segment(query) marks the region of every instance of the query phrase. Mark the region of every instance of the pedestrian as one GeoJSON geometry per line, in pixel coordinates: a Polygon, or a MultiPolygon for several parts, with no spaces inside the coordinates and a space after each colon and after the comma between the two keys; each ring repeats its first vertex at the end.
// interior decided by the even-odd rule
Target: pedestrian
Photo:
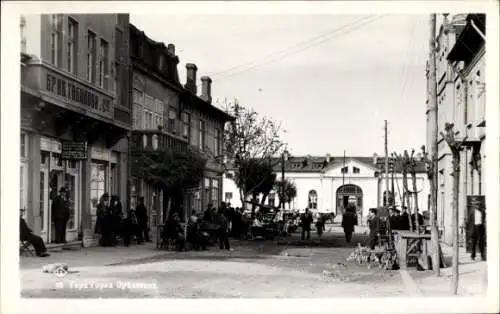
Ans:
{"type": "Polygon", "coordinates": [[[51,208],[52,210],[52,222],[54,223],[55,231],[55,243],[66,243],[66,228],[69,217],[69,203],[67,197],[67,191],[65,187],[61,187],[59,190],[59,194],[53,199],[51,208]]]}
{"type": "Polygon", "coordinates": [[[391,208],[389,220],[391,230],[402,230],[401,225],[401,219],[400,212],[396,207],[392,207],[394,208],[391,208]]]}
{"type": "Polygon", "coordinates": [[[137,218],[139,231],[138,231],[141,235],[142,238],[147,242],[151,242],[150,238],[149,237],[148,218],[147,209],[144,202],[144,197],[141,196],[136,207],[136,211],[135,211],[137,218]]]}
{"type": "Polygon", "coordinates": [[[409,213],[408,215],[407,207],[403,206],[402,208],[403,212],[402,212],[400,220],[401,224],[400,223],[401,230],[410,230],[409,213]]]}
{"type": "Polygon", "coordinates": [[[377,209],[375,208],[370,208],[368,218],[369,234],[368,245],[371,250],[374,250],[378,240],[379,234],[380,224],[380,220],[377,216],[377,209]]]}
{"type": "Polygon", "coordinates": [[[113,218],[110,207],[109,200],[109,193],[104,193],[101,197],[97,206],[96,216],[97,216],[95,231],[101,235],[100,242],[99,240],[101,246],[114,246],[114,241],[112,240],[113,232],[113,218]]]}
{"type": "Polygon", "coordinates": [[[484,208],[476,208],[471,214],[472,217],[468,218],[473,222],[471,238],[471,257],[474,261],[476,257],[476,249],[478,245],[481,256],[481,260],[486,261],[486,256],[485,252],[486,244],[485,245],[486,239],[485,230],[486,218],[486,214],[484,208]]]}
{"type": "Polygon", "coordinates": [[[120,201],[118,195],[112,195],[111,198],[110,204],[111,222],[112,225],[111,232],[112,233],[111,238],[113,244],[116,244],[116,238],[120,233],[121,218],[122,210],[122,206],[120,201]]]}
{"type": "Polygon", "coordinates": [[[139,231],[138,223],[136,215],[134,211],[134,210],[128,210],[127,212],[127,216],[124,221],[124,244],[127,248],[130,245],[132,237],[135,236],[138,245],[143,243],[142,237],[139,231]]]}
{"type": "Polygon", "coordinates": [[[230,250],[229,236],[228,233],[228,221],[222,209],[222,207],[219,211],[218,216],[218,221],[219,227],[218,232],[219,246],[221,250],[223,249],[230,250]]]}
{"type": "Polygon", "coordinates": [[[345,238],[347,243],[350,243],[352,238],[352,234],[353,234],[356,223],[356,217],[354,213],[352,208],[349,207],[345,212],[342,217],[342,220],[341,225],[344,230],[345,238]]]}
{"type": "Polygon", "coordinates": [[[301,223],[302,232],[301,233],[301,239],[303,240],[305,239],[305,235],[307,232],[307,240],[311,239],[310,238],[311,223],[313,222],[313,217],[311,213],[307,207],[305,210],[305,213],[302,214],[300,219],[301,223]]]}
{"type": "Polygon", "coordinates": [[[321,239],[323,232],[325,228],[325,219],[323,215],[321,213],[317,219],[315,226],[316,226],[316,230],[318,237],[319,238],[321,239]]]}
{"type": "Polygon", "coordinates": [[[42,238],[34,234],[27,224],[23,217],[24,211],[26,210],[22,209],[20,211],[20,241],[25,241],[29,243],[33,246],[38,257],[46,257],[51,256],[47,252],[44,242],[42,238]]]}

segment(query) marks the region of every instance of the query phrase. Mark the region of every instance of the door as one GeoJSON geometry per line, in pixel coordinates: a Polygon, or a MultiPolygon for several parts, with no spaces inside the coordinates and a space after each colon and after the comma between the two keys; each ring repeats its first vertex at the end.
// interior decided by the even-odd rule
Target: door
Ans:
{"type": "Polygon", "coordinates": [[[78,229],[79,223],[78,219],[79,215],[79,198],[78,175],[71,170],[67,170],[71,172],[65,174],[65,184],[67,189],[67,193],[69,209],[69,217],[67,225],[66,236],[67,241],[77,240],[78,236],[78,229]]]}
{"type": "Polygon", "coordinates": [[[48,235],[49,215],[49,180],[48,182],[49,177],[47,168],[40,168],[40,187],[39,204],[40,212],[41,230],[40,235],[46,244],[49,238],[48,235]]]}

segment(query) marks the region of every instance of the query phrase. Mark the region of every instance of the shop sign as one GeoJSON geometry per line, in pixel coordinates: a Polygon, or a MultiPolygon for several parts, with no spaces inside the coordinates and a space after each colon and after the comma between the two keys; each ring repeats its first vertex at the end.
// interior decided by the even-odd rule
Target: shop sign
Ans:
{"type": "Polygon", "coordinates": [[[83,160],[87,159],[87,143],[85,142],[81,142],[66,141],[62,142],[62,147],[61,158],[65,160],[83,160]]]}
{"type": "Polygon", "coordinates": [[[55,73],[47,72],[46,79],[45,90],[51,94],[55,95],[76,104],[80,107],[98,114],[107,116],[112,118],[112,105],[113,99],[109,96],[103,94],[99,94],[83,84],[77,82],[77,81],[66,78],[61,75],[55,73]]]}

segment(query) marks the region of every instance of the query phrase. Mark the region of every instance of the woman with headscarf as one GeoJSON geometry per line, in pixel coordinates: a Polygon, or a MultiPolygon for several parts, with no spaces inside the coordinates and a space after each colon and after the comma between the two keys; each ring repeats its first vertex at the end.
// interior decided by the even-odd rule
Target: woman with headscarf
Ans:
{"type": "Polygon", "coordinates": [[[101,246],[111,246],[114,244],[112,240],[113,233],[113,229],[112,216],[109,205],[109,193],[104,193],[101,197],[97,206],[96,214],[97,218],[96,220],[95,233],[101,234],[100,243],[101,246]]]}

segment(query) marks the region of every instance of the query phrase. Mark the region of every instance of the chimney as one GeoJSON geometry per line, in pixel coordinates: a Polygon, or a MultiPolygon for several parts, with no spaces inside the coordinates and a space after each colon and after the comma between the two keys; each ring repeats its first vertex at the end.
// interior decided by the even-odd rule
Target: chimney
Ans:
{"type": "Polygon", "coordinates": [[[167,49],[168,53],[172,55],[173,56],[175,56],[175,45],[173,44],[168,44],[167,49]]]}
{"type": "Polygon", "coordinates": [[[378,160],[378,156],[375,152],[373,155],[373,163],[376,167],[378,160]]]}
{"type": "Polygon", "coordinates": [[[210,77],[206,76],[202,76],[204,77],[201,77],[202,85],[201,98],[207,102],[210,103],[212,102],[211,91],[211,85],[212,81],[210,77]]]}
{"type": "Polygon", "coordinates": [[[195,64],[189,63],[187,65],[186,63],[187,74],[187,78],[186,83],[184,87],[190,91],[194,94],[197,94],[196,78],[197,68],[195,64]]]}
{"type": "Polygon", "coordinates": [[[326,156],[326,163],[329,164],[330,162],[331,157],[329,153],[327,153],[326,156]]]}

